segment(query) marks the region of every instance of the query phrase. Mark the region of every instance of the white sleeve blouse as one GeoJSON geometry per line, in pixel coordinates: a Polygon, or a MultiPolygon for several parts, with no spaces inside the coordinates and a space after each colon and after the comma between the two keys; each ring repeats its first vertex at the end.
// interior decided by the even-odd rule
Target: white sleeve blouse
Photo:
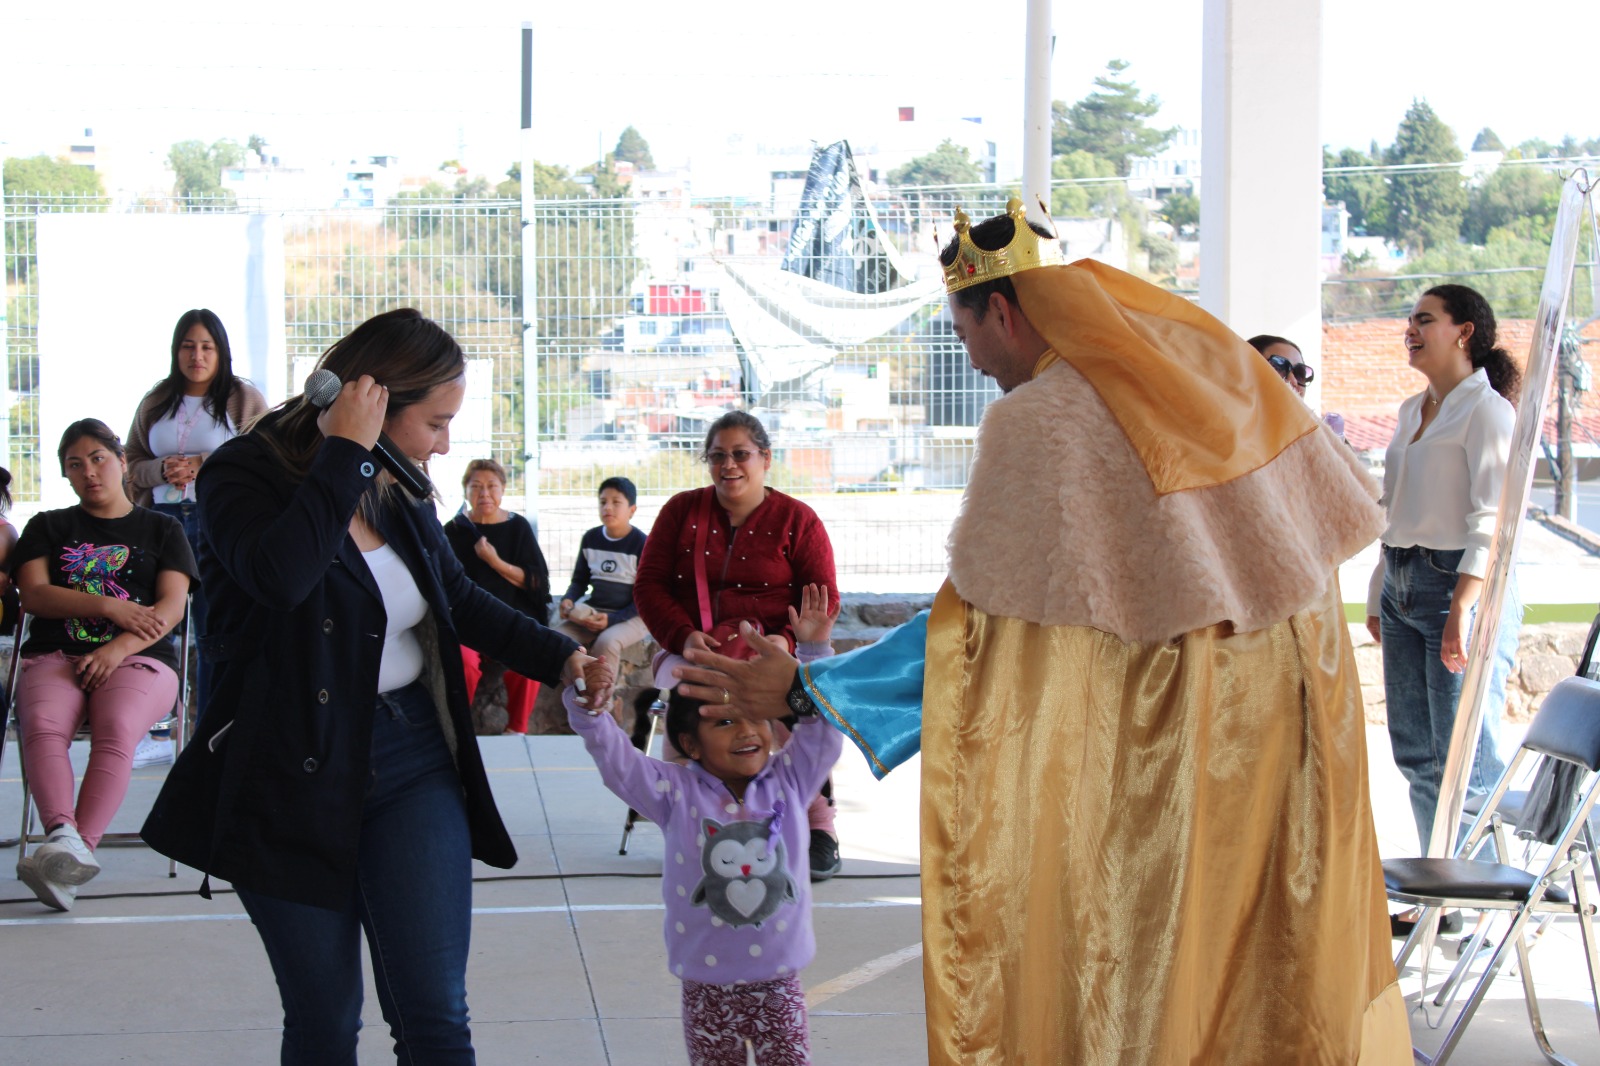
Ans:
{"type": "Polygon", "coordinates": [[[1514,407],[1493,389],[1484,370],[1476,370],[1445,397],[1434,420],[1415,442],[1426,392],[1408,398],[1400,407],[1396,432],[1386,451],[1383,503],[1389,520],[1381,542],[1392,547],[1422,546],[1442,550],[1464,550],[1457,572],[1484,577],[1509,456],[1515,417],[1514,407]]]}

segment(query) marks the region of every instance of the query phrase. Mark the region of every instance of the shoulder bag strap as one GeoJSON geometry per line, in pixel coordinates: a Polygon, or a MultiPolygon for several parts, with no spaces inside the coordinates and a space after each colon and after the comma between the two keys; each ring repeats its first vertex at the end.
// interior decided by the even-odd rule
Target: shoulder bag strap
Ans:
{"type": "Polygon", "coordinates": [[[710,633],[713,627],[711,602],[705,568],[706,548],[710,523],[712,519],[711,497],[715,489],[704,489],[695,525],[694,567],[701,633],[710,633]]]}

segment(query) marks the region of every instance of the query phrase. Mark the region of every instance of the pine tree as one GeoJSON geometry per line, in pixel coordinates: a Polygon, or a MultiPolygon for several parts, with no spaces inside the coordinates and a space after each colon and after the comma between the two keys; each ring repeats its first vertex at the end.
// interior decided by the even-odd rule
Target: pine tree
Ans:
{"type": "Polygon", "coordinates": [[[656,169],[646,139],[630,124],[622,131],[613,154],[616,161],[632,163],[636,169],[643,171],[656,169]]]}
{"type": "MultiPolygon", "coordinates": [[[[1427,249],[1458,241],[1468,196],[1459,167],[1444,167],[1398,171],[1390,175],[1391,228],[1394,236],[1409,251],[1417,254],[1427,249]]],[[[1386,161],[1392,165],[1457,164],[1464,158],[1454,134],[1425,101],[1415,101],[1397,128],[1395,143],[1389,148],[1386,161]]]]}
{"type": "Polygon", "coordinates": [[[1080,150],[1112,162],[1119,176],[1128,176],[1132,158],[1154,155],[1169,143],[1176,130],[1151,128],[1146,122],[1160,111],[1160,101],[1153,96],[1141,96],[1134,81],[1117,78],[1130,66],[1126,61],[1114,60],[1107,63],[1106,72],[1095,79],[1096,90],[1069,107],[1059,100],[1052,104],[1053,120],[1052,153],[1057,156],[1080,150]]]}
{"type": "Polygon", "coordinates": [[[1378,160],[1354,148],[1344,148],[1336,156],[1325,147],[1323,153],[1325,199],[1329,202],[1343,202],[1348,212],[1350,229],[1360,235],[1390,236],[1388,187],[1381,172],[1355,170],[1348,173],[1326,173],[1329,168],[1350,168],[1373,167],[1378,160]]]}

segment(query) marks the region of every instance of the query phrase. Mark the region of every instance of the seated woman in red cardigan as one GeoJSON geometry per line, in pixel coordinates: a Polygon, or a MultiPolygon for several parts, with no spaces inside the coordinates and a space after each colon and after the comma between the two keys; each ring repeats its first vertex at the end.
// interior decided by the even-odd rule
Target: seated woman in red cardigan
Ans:
{"type": "MultiPolygon", "coordinates": [[[[760,421],[746,412],[732,411],[719,418],[708,430],[701,457],[708,464],[711,486],[682,492],[669,499],[654,522],[640,560],[634,595],[639,614],[662,649],[681,656],[686,647],[709,649],[720,647],[710,630],[747,619],[759,623],[766,635],[781,635],[794,648],[789,610],[800,607],[803,587],[813,583],[827,588],[829,613],[837,611],[839,597],[831,544],[821,520],[808,505],[764,484],[772,462],[770,440],[760,421]]],[[[826,880],[841,867],[829,783],[810,806],[812,880],[826,880]]]]}

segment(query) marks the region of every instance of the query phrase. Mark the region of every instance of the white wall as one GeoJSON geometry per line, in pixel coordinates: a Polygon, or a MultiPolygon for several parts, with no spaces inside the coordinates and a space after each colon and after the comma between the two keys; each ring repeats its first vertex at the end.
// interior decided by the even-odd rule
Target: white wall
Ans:
{"type": "Polygon", "coordinates": [[[77,502],[56,463],[55,452],[63,429],[77,419],[95,416],[125,436],[140,398],[170,371],[172,330],[182,312],[204,306],[216,312],[228,331],[235,373],[250,379],[275,403],[286,395],[283,243],[279,218],[265,215],[175,215],[59,214],[40,216],[37,225],[39,296],[39,395],[42,507],[55,509],[77,502]]]}

